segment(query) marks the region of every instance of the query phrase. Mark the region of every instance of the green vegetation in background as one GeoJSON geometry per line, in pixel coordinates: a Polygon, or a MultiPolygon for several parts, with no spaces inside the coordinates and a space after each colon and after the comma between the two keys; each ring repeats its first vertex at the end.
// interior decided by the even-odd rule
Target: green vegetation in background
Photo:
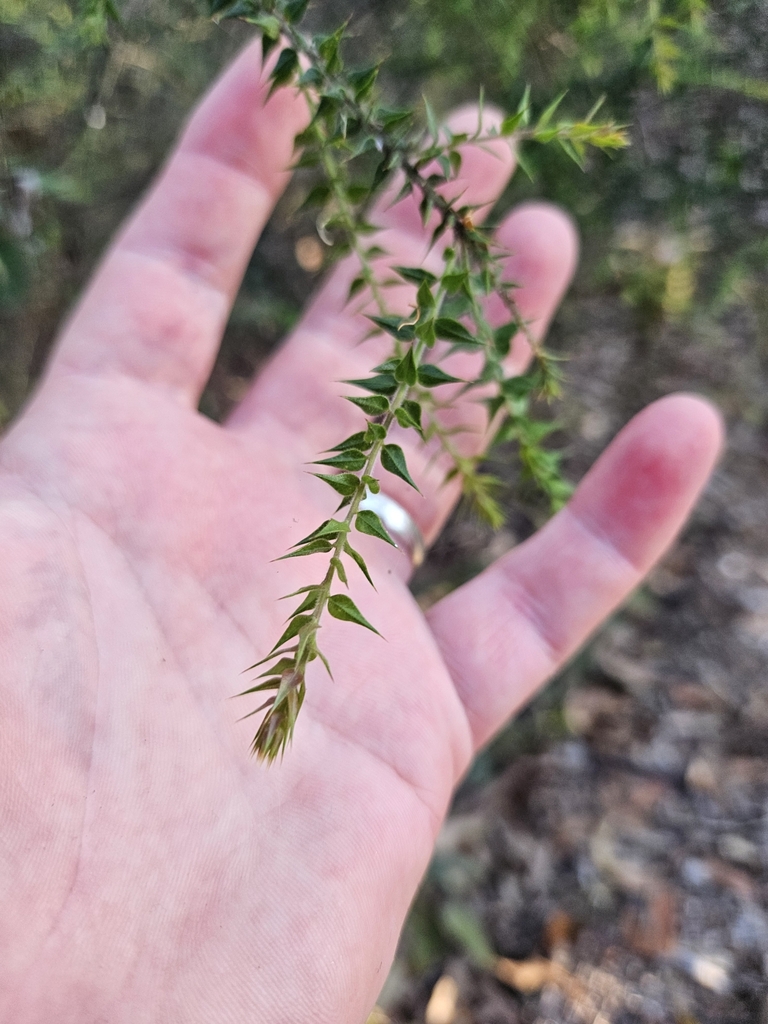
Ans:
{"type": "MultiPolygon", "coordinates": [[[[759,36],[762,24],[755,0],[716,4],[698,0],[582,0],[577,5],[563,0],[487,0],[480,16],[475,0],[373,0],[356,5],[354,23],[361,53],[390,57],[383,77],[394,97],[410,101],[423,90],[439,113],[456,101],[474,97],[481,79],[490,99],[507,106],[517,103],[525,81],[532,83],[534,104],[567,89],[564,110],[581,111],[606,94],[605,115],[634,124],[635,151],[608,167],[601,161],[585,178],[563,157],[547,151],[522,155],[535,183],[518,176],[508,200],[544,195],[562,203],[579,218],[587,252],[611,252],[608,260],[592,268],[604,285],[621,288],[643,327],[687,313],[696,298],[711,297],[722,306],[750,298],[762,267],[762,152],[767,130],[744,130],[768,93],[766,68],[753,57],[745,63],[739,33],[742,24],[759,36]],[[662,138],[648,139],[644,127],[649,118],[669,125],[662,138]]],[[[160,161],[186,109],[243,35],[211,26],[195,0],[117,0],[119,11],[109,1],[0,0],[0,143],[0,300],[16,357],[8,361],[8,343],[0,356],[0,396],[10,409],[17,407],[42,359],[53,324],[76,291],[111,231],[160,161]]],[[[242,301],[248,311],[274,281],[268,267],[256,267],[242,301]]],[[[289,323],[301,287],[278,294],[276,328],[289,323]]],[[[319,4],[317,16],[330,21],[347,10],[340,0],[319,4]]]]}
{"type": "Polygon", "coordinates": [[[605,94],[606,106],[601,113],[633,126],[634,149],[606,168],[602,160],[585,180],[554,152],[523,154],[537,183],[516,177],[509,200],[542,195],[564,204],[579,219],[588,252],[613,248],[608,274],[638,310],[643,324],[689,311],[694,297],[721,295],[734,282],[723,271],[722,254],[742,267],[755,265],[755,243],[763,232],[754,222],[751,196],[763,191],[762,173],[755,169],[759,182],[743,186],[762,156],[763,129],[759,138],[747,139],[739,122],[768,98],[768,73],[760,62],[745,67],[741,26],[761,32],[758,3],[709,4],[703,0],[583,0],[578,5],[557,0],[512,4],[499,0],[483,4],[481,18],[473,0],[414,0],[401,15],[408,28],[394,54],[394,72],[401,81],[419,82],[438,108],[471,96],[481,78],[490,99],[507,106],[519,95],[522,81],[532,83],[534,103],[566,89],[565,109],[578,109],[605,94]],[[647,230],[634,234],[625,224],[638,220],[647,230]],[[650,139],[644,129],[649,120],[663,122],[654,126],[650,139]],[[704,252],[718,253],[711,262],[701,256],[704,252]]]}
{"type": "Polygon", "coordinates": [[[235,46],[232,36],[216,31],[193,0],[120,2],[120,14],[109,0],[0,0],[0,349],[0,414],[4,419],[19,408],[41,366],[55,327],[79,290],[112,232],[163,159],[188,108],[235,46]]]}
{"type": "MultiPolygon", "coordinates": [[[[353,25],[361,58],[388,56],[382,79],[394,100],[413,101],[423,91],[440,114],[457,101],[474,99],[481,81],[491,101],[516,107],[526,81],[532,85],[534,106],[567,89],[562,111],[577,114],[605,95],[604,115],[633,125],[634,149],[607,166],[602,159],[583,174],[551,149],[521,154],[534,180],[518,174],[506,202],[542,195],[561,203],[579,219],[586,257],[582,278],[593,288],[619,289],[637,313],[639,327],[648,336],[663,322],[684,316],[707,300],[714,311],[758,300],[756,285],[764,269],[765,171],[761,162],[768,135],[762,116],[768,70],[756,54],[767,51],[768,31],[757,0],[706,3],[702,0],[517,0],[488,0],[480,7],[475,0],[362,0],[355,7],[353,25]],[[743,25],[756,41],[744,61],[743,25]]],[[[187,108],[245,36],[237,29],[212,26],[193,0],[0,0],[0,317],[4,338],[0,353],[0,399],[8,413],[18,409],[42,363],[56,323],[74,297],[106,241],[166,153],[187,108]]],[[[292,265],[293,237],[282,243],[272,235],[253,261],[222,356],[242,380],[258,363],[261,351],[291,322],[313,280],[292,265]]],[[[318,2],[315,18],[330,23],[349,12],[343,0],[318,2]]],[[[215,416],[224,409],[215,385],[205,402],[215,416]]]]}

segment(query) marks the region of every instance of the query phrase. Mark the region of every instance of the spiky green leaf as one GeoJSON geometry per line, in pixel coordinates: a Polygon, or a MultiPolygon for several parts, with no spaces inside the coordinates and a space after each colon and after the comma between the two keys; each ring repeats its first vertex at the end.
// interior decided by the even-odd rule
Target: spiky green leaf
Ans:
{"type": "Polygon", "coordinates": [[[332,549],[332,545],[329,541],[322,539],[317,539],[295,550],[289,552],[284,555],[279,557],[276,561],[322,553],[327,553],[332,549]]]}
{"type": "Polygon", "coordinates": [[[366,563],[361,554],[351,547],[347,541],[344,545],[344,550],[347,555],[353,559],[363,573],[370,584],[370,585],[376,589],[370,574],[366,563]]]}
{"type": "Polygon", "coordinates": [[[375,442],[379,440],[382,440],[386,437],[387,431],[386,427],[382,424],[373,422],[369,422],[366,431],[366,447],[372,447],[375,442]]]}
{"type": "Polygon", "coordinates": [[[405,127],[409,121],[413,119],[413,112],[409,110],[395,110],[383,108],[379,108],[377,112],[378,118],[384,130],[391,131],[405,127]]]}
{"type": "Polygon", "coordinates": [[[272,82],[270,90],[270,94],[277,88],[286,84],[291,80],[298,67],[298,56],[295,50],[289,47],[285,47],[281,52],[270,77],[272,82]]]}
{"type": "Polygon", "coordinates": [[[401,407],[394,412],[399,425],[404,428],[413,428],[423,437],[423,432],[421,422],[421,407],[417,402],[410,400],[406,400],[401,407]]]}
{"type": "Polygon", "coordinates": [[[255,13],[254,3],[249,0],[240,0],[227,10],[226,18],[238,17],[250,24],[254,25],[260,29],[264,35],[275,41],[279,38],[280,26],[278,20],[271,15],[263,13],[255,13]]]}
{"type": "Polygon", "coordinates": [[[224,20],[239,19],[251,22],[252,18],[248,16],[253,14],[253,9],[248,0],[237,0],[234,4],[226,8],[218,20],[224,20]]]}
{"type": "Polygon", "coordinates": [[[310,622],[312,617],[308,615],[298,615],[291,620],[284,632],[272,649],[272,654],[287,641],[297,636],[306,625],[310,622]]]}
{"type": "Polygon", "coordinates": [[[388,396],[394,394],[398,385],[393,374],[378,374],[366,379],[352,379],[343,382],[378,394],[380,394],[388,396]]]}
{"type": "Polygon", "coordinates": [[[347,298],[347,301],[351,301],[356,295],[364,289],[366,285],[365,277],[359,276],[354,278],[350,285],[347,298]]]}
{"type": "Polygon", "coordinates": [[[379,69],[378,64],[371,67],[352,72],[348,75],[348,80],[354,91],[355,95],[355,99],[359,102],[369,98],[373,90],[378,75],[379,69]]]}
{"type": "MultiPolygon", "coordinates": [[[[330,519],[323,522],[320,527],[291,547],[297,547],[310,542],[316,539],[323,538],[330,540],[342,532],[347,532],[349,528],[346,523],[334,519],[330,519]]],[[[294,594],[288,596],[297,596],[294,594]]]]}
{"type": "Polygon", "coordinates": [[[294,654],[298,650],[298,646],[277,650],[273,648],[267,656],[243,670],[243,673],[248,672],[267,663],[275,658],[285,654],[294,654]]]}
{"type": "Polygon", "coordinates": [[[303,18],[309,4],[309,0],[288,0],[285,6],[284,11],[286,17],[289,22],[294,24],[299,22],[303,18]]]}
{"type": "Polygon", "coordinates": [[[298,607],[293,610],[292,617],[308,611],[312,611],[316,606],[319,600],[319,592],[313,592],[307,594],[298,607]]]}
{"type": "Polygon", "coordinates": [[[348,579],[342,561],[337,557],[331,558],[331,563],[339,579],[344,585],[348,585],[348,579]]]}
{"type": "Polygon", "coordinates": [[[552,102],[548,106],[544,111],[540,117],[537,124],[537,129],[545,128],[549,123],[567,93],[564,91],[552,102]]]}
{"type": "Polygon", "coordinates": [[[342,451],[338,454],[327,459],[321,460],[316,460],[311,464],[327,466],[353,472],[357,472],[362,469],[366,462],[366,456],[361,451],[352,449],[342,451]]]}
{"type": "Polygon", "coordinates": [[[396,357],[392,357],[374,367],[372,372],[393,374],[395,369],[399,363],[400,360],[396,357]]]}
{"type": "Polygon", "coordinates": [[[240,697],[254,693],[278,689],[281,681],[280,676],[271,678],[260,684],[248,688],[233,696],[240,697]]]}
{"type": "Polygon", "coordinates": [[[413,325],[404,323],[404,318],[395,316],[384,316],[370,315],[368,318],[382,330],[399,340],[408,341],[414,339],[415,333],[413,325]]]}
{"type": "Polygon", "coordinates": [[[419,285],[426,283],[433,286],[437,280],[435,275],[421,267],[394,266],[392,269],[401,277],[406,281],[419,285]]]}
{"type": "Polygon", "coordinates": [[[505,397],[512,399],[518,399],[528,396],[540,383],[539,375],[534,373],[530,373],[509,378],[504,381],[501,386],[501,390],[505,397]]]}
{"type": "Polygon", "coordinates": [[[395,444],[387,444],[382,447],[381,454],[381,463],[383,468],[394,475],[398,476],[418,491],[418,487],[410,476],[402,448],[395,444]]]}
{"type": "Polygon", "coordinates": [[[278,600],[286,600],[291,598],[302,594],[307,593],[313,590],[318,590],[321,588],[315,584],[302,587],[293,592],[283,596],[278,600]]]}
{"type": "Polygon", "coordinates": [[[512,339],[519,329],[519,325],[516,321],[512,321],[497,328],[494,332],[494,349],[499,358],[504,359],[509,353],[512,339]]]}
{"type": "Polygon", "coordinates": [[[500,135],[505,136],[512,135],[519,128],[522,123],[524,115],[521,111],[504,118],[500,126],[499,131],[500,135]]]}
{"type": "Polygon", "coordinates": [[[434,295],[428,282],[424,281],[419,285],[417,293],[417,304],[420,316],[423,321],[430,311],[434,309],[436,301],[434,295]]]}
{"type": "Polygon", "coordinates": [[[323,182],[312,187],[301,205],[300,209],[310,209],[313,207],[322,207],[327,201],[332,193],[331,186],[323,182]]]}
{"type": "Polygon", "coordinates": [[[442,284],[447,294],[452,295],[466,288],[469,282],[469,274],[465,271],[461,271],[445,274],[442,279],[442,284]]]}
{"type": "Polygon", "coordinates": [[[350,436],[338,444],[327,450],[331,452],[353,449],[363,450],[368,446],[366,432],[360,431],[350,436]]]}
{"type": "Polygon", "coordinates": [[[380,517],[372,509],[364,509],[358,512],[355,522],[356,529],[362,533],[379,538],[393,546],[398,547],[387,531],[380,517]]]}
{"type": "Polygon", "coordinates": [[[518,147],[516,151],[516,158],[517,164],[529,179],[531,181],[535,181],[535,174],[533,166],[529,160],[527,152],[524,147],[518,147]]]}
{"type": "Polygon", "coordinates": [[[399,383],[406,384],[410,386],[416,385],[418,378],[417,364],[415,360],[413,347],[411,345],[406,353],[395,369],[394,374],[395,380],[399,383]]]}
{"type": "Polygon", "coordinates": [[[443,384],[456,383],[464,383],[459,379],[447,373],[437,366],[432,364],[424,364],[418,367],[418,383],[425,388],[432,388],[443,384]]]}
{"type": "Polygon", "coordinates": [[[444,317],[438,317],[435,321],[435,328],[436,334],[439,339],[454,341],[466,345],[476,346],[480,344],[477,338],[474,337],[461,322],[452,318],[444,317]]]}
{"type": "Polygon", "coordinates": [[[273,706],[276,702],[276,697],[270,698],[261,705],[252,711],[242,716],[238,721],[243,721],[264,710],[273,706]]]}
{"type": "Polygon", "coordinates": [[[328,603],[328,610],[330,615],[339,620],[352,622],[368,629],[380,636],[381,634],[365,618],[351,599],[347,595],[341,594],[330,596],[328,603]]]}
{"type": "Polygon", "coordinates": [[[416,330],[417,337],[424,342],[428,348],[432,348],[435,344],[437,340],[437,336],[435,330],[435,322],[434,318],[430,318],[417,325],[416,330]]]}
{"type": "Polygon", "coordinates": [[[291,658],[281,658],[266,671],[258,676],[257,678],[264,678],[270,676],[281,676],[283,672],[293,669],[295,665],[295,659],[291,658]]]}
{"type": "Polygon", "coordinates": [[[315,41],[318,51],[323,59],[330,74],[334,74],[341,70],[342,64],[339,51],[346,27],[346,23],[344,23],[332,34],[325,36],[316,36],[315,41]]]}
{"type": "Polygon", "coordinates": [[[345,497],[351,496],[358,487],[359,482],[357,477],[350,473],[343,473],[336,475],[317,474],[312,474],[319,479],[325,482],[340,494],[345,497]]]}

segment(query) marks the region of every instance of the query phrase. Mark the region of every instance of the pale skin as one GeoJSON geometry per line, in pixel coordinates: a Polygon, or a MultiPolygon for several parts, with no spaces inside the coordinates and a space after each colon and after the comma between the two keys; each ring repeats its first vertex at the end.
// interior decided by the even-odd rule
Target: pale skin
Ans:
{"type": "MultiPolygon", "coordinates": [[[[21,1024],[243,1024],[361,1024],[376,998],[452,792],[475,751],[509,718],[625,597],[672,542],[710,472],[722,441],[719,417],[692,395],[663,398],[629,424],[582,483],[570,506],[534,537],[423,615],[407,591],[408,559],[377,541],[363,545],[379,593],[355,576],[351,594],[387,640],[338,621],[323,626],[320,639],[334,669],[334,682],[313,669],[293,744],[281,764],[261,766],[247,754],[254,721],[236,722],[251,706],[227,699],[242,686],[240,671],[272,646],[287,611],[277,597],[323,574],[323,561],[270,562],[334,511],[331,492],[307,473],[306,462],[363,423],[336,381],[368,372],[376,349],[357,344],[366,328],[342,302],[351,267],[340,268],[226,425],[218,426],[195,411],[249,253],[287,179],[293,136],[306,118],[301,99],[281,90],[265,105],[258,50],[250,48],[201,105],[157,184],[114,243],[62,334],[38,392],[0,446],[0,708],[4,736],[0,751],[0,1020],[21,1024]]],[[[576,237],[565,215],[538,204],[515,211],[499,230],[521,288],[520,304],[541,335],[571,277],[576,258],[576,237]]],[[[407,453],[425,497],[387,486],[433,539],[455,501],[412,444],[407,453]]],[[[491,202],[514,168],[511,152],[467,154],[464,172],[471,201],[491,202]]],[[[389,248],[403,262],[421,260],[425,243],[408,204],[381,214],[389,248]]]]}

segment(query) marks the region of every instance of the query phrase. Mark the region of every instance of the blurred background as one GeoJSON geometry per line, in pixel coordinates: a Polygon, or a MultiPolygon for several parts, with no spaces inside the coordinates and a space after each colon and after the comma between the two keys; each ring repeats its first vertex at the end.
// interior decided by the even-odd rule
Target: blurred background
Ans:
{"type": "MultiPolygon", "coordinates": [[[[563,113],[581,115],[605,93],[604,114],[630,126],[632,148],[614,158],[592,156],[584,173],[553,149],[526,150],[530,178],[519,172],[497,210],[541,196],[563,205],[578,222],[584,251],[579,274],[553,328],[550,345],[567,359],[565,397],[556,409],[567,475],[576,482],[619,428],[648,401],[678,388],[704,392],[721,407],[729,424],[729,451],[683,538],[642,589],[568,668],[476,761],[461,789],[404,933],[398,958],[372,1021],[402,1024],[607,1024],[768,1024],[768,272],[768,2],[757,0],[318,0],[311,18],[330,27],[353,13],[350,60],[388,57],[382,84],[393,103],[416,103],[423,93],[440,113],[484,90],[501,107],[515,107],[527,82],[538,106],[566,88],[563,113]]],[[[109,0],[0,0],[0,424],[17,414],[44,364],[53,335],[116,227],[157,169],[194,100],[250,34],[242,25],[210,23],[201,0],[114,0],[117,22],[109,0]]],[[[321,280],[326,259],[311,218],[291,216],[304,195],[299,180],[285,196],[253,258],[200,410],[217,420],[226,414],[321,280]]],[[[545,516],[539,501],[518,484],[513,450],[494,454],[494,469],[509,483],[507,527],[495,535],[460,508],[413,583],[425,607],[530,534],[545,516]]]]}

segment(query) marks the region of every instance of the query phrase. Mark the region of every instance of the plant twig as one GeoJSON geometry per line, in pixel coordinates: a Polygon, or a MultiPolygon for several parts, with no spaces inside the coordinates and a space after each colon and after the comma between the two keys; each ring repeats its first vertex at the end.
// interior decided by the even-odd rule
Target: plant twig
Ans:
{"type": "Polygon", "coordinates": [[[381,473],[393,474],[414,487],[402,448],[389,439],[393,425],[415,431],[421,440],[435,437],[452,464],[447,477],[459,476],[463,491],[495,527],[504,521],[494,493],[500,481],[480,470],[481,454],[469,457],[458,451],[442,421],[433,390],[452,384],[455,398],[480,387],[492,441],[517,441],[523,471],[547,494],[554,509],[570,491],[560,472],[557,455],[541,444],[553,427],[531,415],[531,400],[555,396],[559,383],[553,359],[533,337],[515,302],[514,285],[504,280],[504,255],[488,233],[473,222],[474,209],[459,197],[450,199],[444,188],[460,176],[464,145],[486,146],[499,139],[557,144],[581,164],[588,146],[606,150],[627,144],[620,126],[594,123],[595,107],[583,121],[555,121],[562,96],[533,120],[527,89],[517,110],[496,127],[485,129],[480,115],[475,133],[457,133],[438,125],[427,106],[427,129],[416,130],[412,110],[393,110],[380,103],[375,88],[378,66],[347,70],[341,51],[346,25],[331,34],[310,35],[300,28],[308,0],[211,0],[212,13],[219,18],[241,17],[261,30],[264,55],[279,47],[270,87],[297,86],[307,100],[312,122],[296,139],[298,167],[312,168],[323,177],[308,194],[305,204],[319,207],[318,230],[337,256],[352,252],[361,266],[349,289],[349,300],[360,294],[376,307],[371,324],[392,339],[391,356],[367,378],[348,382],[366,394],[348,398],[366,417],[363,429],[340,442],[315,464],[323,470],[316,473],[342,500],[333,516],[296,544],[283,559],[324,553],[330,560],[321,582],[305,586],[287,597],[300,599],[272,651],[250,669],[268,666],[243,694],[264,694],[267,699],[246,717],[264,712],[251,746],[254,755],[269,762],[285,752],[305,696],[308,665],[319,659],[331,670],[317,643],[325,614],[376,631],[343,589],[348,586],[347,570],[353,562],[373,585],[368,566],[350,541],[355,531],[394,543],[377,513],[360,507],[368,491],[379,492],[381,473]],[[386,268],[416,289],[413,314],[405,317],[388,308],[373,262],[387,254],[366,240],[377,229],[367,221],[367,210],[376,191],[400,174],[400,197],[415,195],[425,227],[432,226],[432,247],[443,246],[441,273],[410,266],[386,268]],[[473,380],[459,381],[440,364],[458,350],[479,355],[480,371],[473,380]],[[531,345],[532,363],[526,374],[510,377],[505,364],[514,337],[521,333],[531,345]],[[509,317],[503,325],[492,327],[484,312],[487,295],[500,295],[509,317]]]}

